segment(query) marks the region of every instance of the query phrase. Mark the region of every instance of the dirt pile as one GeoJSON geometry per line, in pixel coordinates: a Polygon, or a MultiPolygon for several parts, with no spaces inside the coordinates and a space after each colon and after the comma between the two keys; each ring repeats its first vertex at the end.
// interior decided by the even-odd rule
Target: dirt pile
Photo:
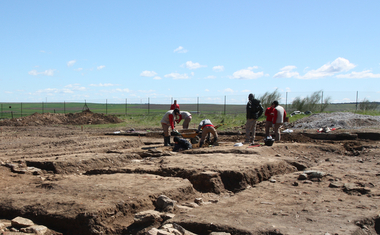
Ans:
{"type": "Polygon", "coordinates": [[[372,128],[380,126],[380,116],[374,116],[357,114],[349,112],[336,112],[334,113],[323,113],[313,114],[307,117],[303,118],[291,123],[285,125],[284,128],[299,129],[317,129],[325,127],[334,128],[341,129],[339,128],[346,129],[355,129],[372,128]]]}
{"type": "Polygon", "coordinates": [[[3,120],[0,121],[0,126],[30,126],[53,125],[57,124],[68,125],[75,125],[98,124],[119,123],[124,122],[115,115],[107,115],[100,113],[94,113],[90,111],[84,111],[80,113],[69,113],[65,114],[55,113],[35,113],[29,116],[24,117],[20,118],[16,118],[3,120]]]}

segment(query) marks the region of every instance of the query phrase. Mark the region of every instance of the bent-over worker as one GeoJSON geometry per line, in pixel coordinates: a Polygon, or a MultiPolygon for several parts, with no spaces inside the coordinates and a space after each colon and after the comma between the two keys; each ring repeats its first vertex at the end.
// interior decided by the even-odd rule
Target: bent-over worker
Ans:
{"type": "Polygon", "coordinates": [[[164,146],[169,146],[171,145],[170,142],[169,127],[171,127],[172,131],[175,131],[174,124],[174,122],[179,114],[179,110],[177,109],[173,109],[175,110],[171,110],[167,111],[161,120],[161,124],[163,129],[164,135],[164,146]]]}
{"type": "Polygon", "coordinates": [[[186,111],[180,111],[179,115],[179,119],[175,122],[179,123],[182,119],[184,120],[183,123],[183,129],[188,129],[189,125],[190,122],[192,118],[191,113],[190,113],[186,111]]]}
{"type": "Polygon", "coordinates": [[[202,134],[199,147],[203,147],[202,146],[207,135],[212,134],[214,139],[213,138],[213,143],[216,144],[218,137],[217,131],[212,123],[209,119],[205,119],[201,121],[198,127],[197,133],[198,132],[202,129],[202,134]]]}

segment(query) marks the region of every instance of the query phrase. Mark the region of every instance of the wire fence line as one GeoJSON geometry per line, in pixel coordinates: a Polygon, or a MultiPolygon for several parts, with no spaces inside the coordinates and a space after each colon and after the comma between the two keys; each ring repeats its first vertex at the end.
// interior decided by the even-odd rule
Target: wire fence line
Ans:
{"type": "MultiPolygon", "coordinates": [[[[181,110],[185,110],[194,113],[203,113],[234,114],[245,113],[245,106],[248,99],[248,94],[246,95],[235,95],[212,97],[162,97],[130,98],[126,99],[122,102],[119,100],[91,100],[63,102],[8,102],[0,103],[0,118],[18,118],[36,113],[70,113],[81,112],[85,110],[89,110],[96,113],[100,113],[118,115],[145,115],[161,113],[170,109],[170,106],[175,99],[179,105],[181,110]]],[[[322,92],[321,104],[328,96],[332,102],[325,111],[350,111],[357,110],[361,100],[365,99],[370,100],[368,97],[377,97],[379,92],[357,92],[345,92],[342,97],[347,97],[351,96],[351,98],[344,98],[344,102],[337,102],[342,100],[332,98],[337,96],[336,92],[333,94],[322,92]]],[[[311,94],[310,92],[283,92],[279,101],[289,113],[295,110],[291,105],[292,100],[297,97],[305,97],[311,94]]],[[[255,94],[258,99],[263,94],[255,94]]]]}

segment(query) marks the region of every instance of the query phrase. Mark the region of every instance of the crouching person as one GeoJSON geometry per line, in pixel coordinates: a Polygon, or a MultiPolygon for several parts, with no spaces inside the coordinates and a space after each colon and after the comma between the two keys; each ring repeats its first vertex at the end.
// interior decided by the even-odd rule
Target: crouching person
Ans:
{"type": "Polygon", "coordinates": [[[174,147],[172,151],[177,152],[178,152],[185,150],[192,149],[192,145],[188,140],[181,138],[177,136],[175,136],[173,140],[174,140],[174,147]]]}
{"type": "Polygon", "coordinates": [[[212,134],[214,138],[213,141],[214,145],[218,145],[217,141],[218,137],[217,131],[212,123],[209,119],[205,119],[201,121],[198,127],[197,133],[201,130],[202,130],[202,134],[199,147],[202,147],[207,136],[208,138],[210,134],[212,134]]]}

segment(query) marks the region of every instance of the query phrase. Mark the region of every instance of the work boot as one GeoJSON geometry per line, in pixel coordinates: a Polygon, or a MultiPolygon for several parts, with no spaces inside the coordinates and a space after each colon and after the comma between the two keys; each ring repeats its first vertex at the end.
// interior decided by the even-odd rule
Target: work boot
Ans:
{"type": "Polygon", "coordinates": [[[201,141],[199,145],[199,148],[201,148],[204,143],[204,142],[201,141]]]}
{"type": "Polygon", "coordinates": [[[219,139],[216,137],[215,137],[213,141],[213,145],[215,146],[219,146],[219,144],[217,140],[219,139]]]}
{"type": "Polygon", "coordinates": [[[164,140],[164,146],[170,146],[170,137],[168,136],[167,138],[165,135],[164,140]]]}

